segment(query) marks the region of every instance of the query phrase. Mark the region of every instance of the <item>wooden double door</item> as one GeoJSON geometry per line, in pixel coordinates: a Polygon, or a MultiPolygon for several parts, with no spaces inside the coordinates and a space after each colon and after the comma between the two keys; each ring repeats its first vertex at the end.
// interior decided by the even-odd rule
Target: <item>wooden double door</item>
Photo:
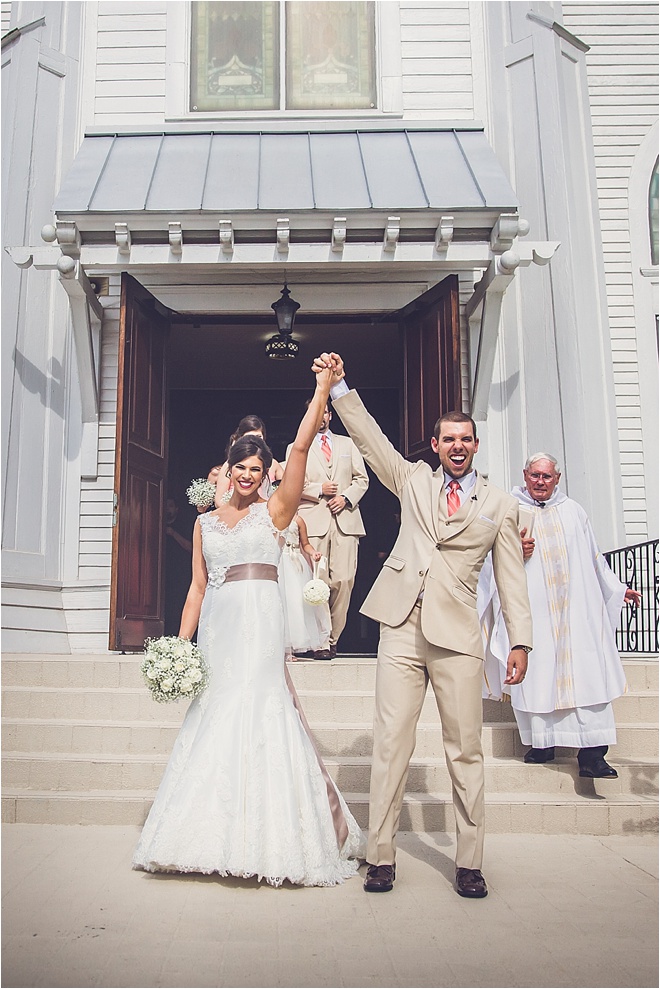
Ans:
{"type": "MultiPolygon", "coordinates": [[[[165,502],[167,495],[169,441],[168,340],[173,313],[166,309],[135,279],[124,272],[122,278],[119,352],[114,514],[109,649],[126,652],[143,651],[145,637],[163,635],[165,614],[165,502]]],[[[461,407],[458,290],[458,278],[452,274],[390,318],[400,323],[402,368],[399,396],[399,447],[410,460],[426,459],[435,466],[428,441],[440,412],[461,407]]],[[[359,388],[359,379],[350,383],[359,388]]]]}

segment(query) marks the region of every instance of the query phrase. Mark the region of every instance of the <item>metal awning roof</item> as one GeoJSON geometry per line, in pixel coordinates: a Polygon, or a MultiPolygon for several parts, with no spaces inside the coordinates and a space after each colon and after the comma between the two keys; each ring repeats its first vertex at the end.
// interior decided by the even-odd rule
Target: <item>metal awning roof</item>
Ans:
{"type": "Polygon", "coordinates": [[[482,130],[417,126],[378,130],[345,129],[333,131],[163,133],[86,136],[53,205],[59,217],[75,214],[194,213],[198,214],[239,211],[322,211],[343,212],[356,210],[423,211],[517,211],[518,200],[482,130]]]}

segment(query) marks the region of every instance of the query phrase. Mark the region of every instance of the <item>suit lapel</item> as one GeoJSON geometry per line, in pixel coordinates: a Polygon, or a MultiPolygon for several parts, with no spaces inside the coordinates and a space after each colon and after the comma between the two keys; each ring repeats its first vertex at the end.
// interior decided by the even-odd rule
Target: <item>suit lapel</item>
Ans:
{"type": "Polygon", "coordinates": [[[329,465],[321,449],[320,443],[318,443],[315,438],[312,443],[312,450],[319,464],[327,476],[330,477],[332,465],[335,462],[334,449],[333,454],[332,461],[329,465]]]}
{"type": "Polygon", "coordinates": [[[341,445],[342,437],[333,434],[332,443],[332,454],[330,463],[328,465],[329,475],[331,480],[334,480],[340,460],[339,453],[341,445]]]}
{"type": "Polygon", "coordinates": [[[444,489],[444,472],[442,466],[432,474],[432,510],[433,524],[436,540],[440,539],[440,525],[444,525],[447,518],[447,512],[446,493],[444,489]]]}

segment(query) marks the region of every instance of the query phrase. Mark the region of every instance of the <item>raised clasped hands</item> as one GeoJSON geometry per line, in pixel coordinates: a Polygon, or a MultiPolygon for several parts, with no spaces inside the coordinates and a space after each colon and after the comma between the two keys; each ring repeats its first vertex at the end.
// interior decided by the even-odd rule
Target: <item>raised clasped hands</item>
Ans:
{"type": "Polygon", "coordinates": [[[336,383],[345,376],[343,361],[339,355],[333,352],[329,353],[324,353],[314,359],[312,366],[313,371],[319,380],[328,373],[331,386],[336,383]]]}

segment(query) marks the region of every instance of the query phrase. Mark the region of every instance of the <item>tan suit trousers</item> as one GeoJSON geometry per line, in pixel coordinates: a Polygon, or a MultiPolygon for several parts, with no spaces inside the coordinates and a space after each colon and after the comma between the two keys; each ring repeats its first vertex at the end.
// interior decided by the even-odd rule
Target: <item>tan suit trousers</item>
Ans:
{"type": "Polygon", "coordinates": [[[342,533],[337,524],[336,520],[332,517],[327,534],[320,536],[309,536],[310,542],[316,550],[328,559],[328,576],[321,573],[330,587],[329,605],[331,617],[330,645],[336,645],[345,625],[357,568],[358,548],[359,536],[342,533]]]}
{"type": "Polygon", "coordinates": [[[481,869],[484,837],[484,771],[481,739],[483,662],[478,658],[455,653],[429,643],[421,632],[421,609],[417,604],[404,624],[395,628],[381,624],[377,669],[374,724],[374,741],[370,791],[369,830],[367,861],[373,865],[394,864],[396,840],[409,765],[415,746],[415,733],[429,679],[433,688],[441,720],[445,756],[452,784],[457,840],[456,867],[481,869]]]}

